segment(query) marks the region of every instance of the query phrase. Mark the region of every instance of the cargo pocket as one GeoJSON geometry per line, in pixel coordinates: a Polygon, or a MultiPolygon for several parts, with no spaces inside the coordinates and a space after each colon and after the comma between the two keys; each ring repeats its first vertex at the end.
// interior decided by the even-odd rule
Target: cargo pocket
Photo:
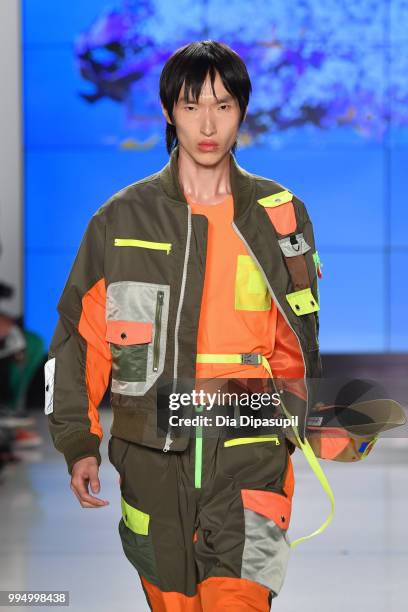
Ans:
{"type": "Polygon", "coordinates": [[[119,533],[125,555],[129,561],[141,575],[145,577],[150,583],[157,585],[158,581],[155,555],[150,530],[150,516],[130,504],[121,495],[121,503],[122,517],[119,523],[119,533]]]}
{"type": "Polygon", "coordinates": [[[107,313],[106,338],[110,345],[112,357],[112,383],[111,390],[116,393],[137,396],[144,395],[153,385],[163,371],[164,367],[167,338],[170,286],[138,282],[124,281],[110,284],[107,289],[107,313]]]}
{"type": "Polygon", "coordinates": [[[252,437],[231,438],[224,441],[219,453],[220,471],[227,477],[235,481],[237,487],[241,489],[252,486],[256,483],[259,488],[276,488],[280,480],[284,462],[287,460],[285,454],[286,448],[281,443],[278,434],[266,434],[252,437]]]}
{"type": "Polygon", "coordinates": [[[276,492],[259,490],[242,489],[241,494],[244,512],[245,534],[245,540],[242,560],[241,577],[262,584],[271,590],[273,596],[279,595],[286,573],[290,551],[290,542],[287,535],[287,531],[290,521],[292,503],[290,498],[276,492]]]}
{"type": "Polygon", "coordinates": [[[235,310],[266,311],[271,308],[271,297],[261,271],[250,255],[238,255],[235,279],[235,310]]]}

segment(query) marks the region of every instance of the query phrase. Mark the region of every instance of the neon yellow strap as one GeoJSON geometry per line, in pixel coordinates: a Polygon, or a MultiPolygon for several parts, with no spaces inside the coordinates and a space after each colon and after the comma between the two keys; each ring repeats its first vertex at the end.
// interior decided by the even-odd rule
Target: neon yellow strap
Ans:
{"type": "Polygon", "coordinates": [[[168,255],[172,247],[172,243],[157,242],[141,240],[137,239],[130,239],[114,238],[114,246],[128,246],[148,248],[156,250],[165,250],[168,255]]]}
{"type": "MultiPolygon", "coordinates": [[[[311,538],[323,532],[332,520],[334,515],[335,505],[334,495],[326,476],[315,455],[314,452],[307,439],[305,437],[305,443],[302,442],[296,425],[292,425],[297,441],[308,462],[330,500],[331,506],[331,512],[323,524],[311,534],[306,536],[301,537],[291,542],[290,546],[293,547],[297,546],[300,542],[311,538]]],[[[272,379],[272,371],[268,360],[262,355],[262,362],[272,379]]],[[[290,414],[281,400],[281,404],[286,417],[291,418],[290,414]]]]}
{"type": "MultiPolygon", "coordinates": [[[[293,548],[303,541],[311,538],[323,532],[333,519],[335,508],[335,501],[333,492],[325,474],[313,451],[306,437],[302,443],[296,424],[292,426],[297,441],[309,464],[319,481],[323,489],[329,498],[331,506],[331,510],[329,515],[322,525],[311,534],[301,537],[291,542],[290,545],[293,548]]],[[[204,363],[242,363],[242,358],[241,354],[197,354],[197,362],[204,363]]],[[[269,362],[265,356],[257,355],[262,358],[259,360],[268,372],[272,379],[272,371],[269,362]]],[[[281,400],[281,405],[285,415],[292,420],[292,415],[291,415],[281,400]]]]}
{"type": "Polygon", "coordinates": [[[242,363],[241,354],[197,354],[196,362],[198,363],[242,363]]]}
{"type": "MultiPolygon", "coordinates": [[[[298,538],[289,544],[292,548],[298,545],[302,541],[309,539],[323,532],[333,519],[335,508],[335,504],[334,495],[330,485],[324,472],[314,453],[314,452],[306,437],[304,444],[299,435],[298,429],[296,425],[291,425],[297,441],[309,464],[319,481],[323,489],[330,500],[331,508],[330,514],[321,526],[311,534],[298,538]]],[[[281,399],[281,405],[285,414],[288,418],[292,418],[292,417],[281,399]]]]}

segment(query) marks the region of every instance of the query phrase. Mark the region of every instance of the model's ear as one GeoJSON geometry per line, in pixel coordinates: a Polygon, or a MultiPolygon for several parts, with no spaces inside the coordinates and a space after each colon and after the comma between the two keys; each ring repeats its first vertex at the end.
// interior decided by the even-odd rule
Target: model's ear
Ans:
{"type": "Polygon", "coordinates": [[[166,109],[164,107],[162,103],[161,102],[161,106],[163,114],[167,122],[168,123],[172,125],[174,125],[173,124],[166,109]]]}

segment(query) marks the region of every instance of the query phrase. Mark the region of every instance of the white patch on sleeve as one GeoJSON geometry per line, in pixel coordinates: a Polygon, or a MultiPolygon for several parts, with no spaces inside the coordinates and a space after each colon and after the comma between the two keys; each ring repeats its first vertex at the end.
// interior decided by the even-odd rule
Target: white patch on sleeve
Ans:
{"type": "Polygon", "coordinates": [[[53,412],[54,383],[55,369],[55,364],[56,358],[54,357],[46,362],[44,367],[45,381],[45,408],[44,410],[45,414],[49,414],[53,412]]]}

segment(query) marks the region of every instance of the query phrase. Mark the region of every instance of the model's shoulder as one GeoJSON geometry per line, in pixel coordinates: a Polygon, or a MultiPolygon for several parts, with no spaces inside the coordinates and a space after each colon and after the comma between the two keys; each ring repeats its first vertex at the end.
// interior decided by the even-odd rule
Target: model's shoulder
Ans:
{"type": "Polygon", "coordinates": [[[159,187],[159,172],[156,172],[148,176],[126,186],[122,188],[109,197],[95,212],[93,216],[100,215],[104,216],[113,214],[117,211],[118,205],[123,205],[130,204],[133,206],[139,202],[142,204],[146,202],[145,197],[147,189],[154,189],[159,187]]]}

